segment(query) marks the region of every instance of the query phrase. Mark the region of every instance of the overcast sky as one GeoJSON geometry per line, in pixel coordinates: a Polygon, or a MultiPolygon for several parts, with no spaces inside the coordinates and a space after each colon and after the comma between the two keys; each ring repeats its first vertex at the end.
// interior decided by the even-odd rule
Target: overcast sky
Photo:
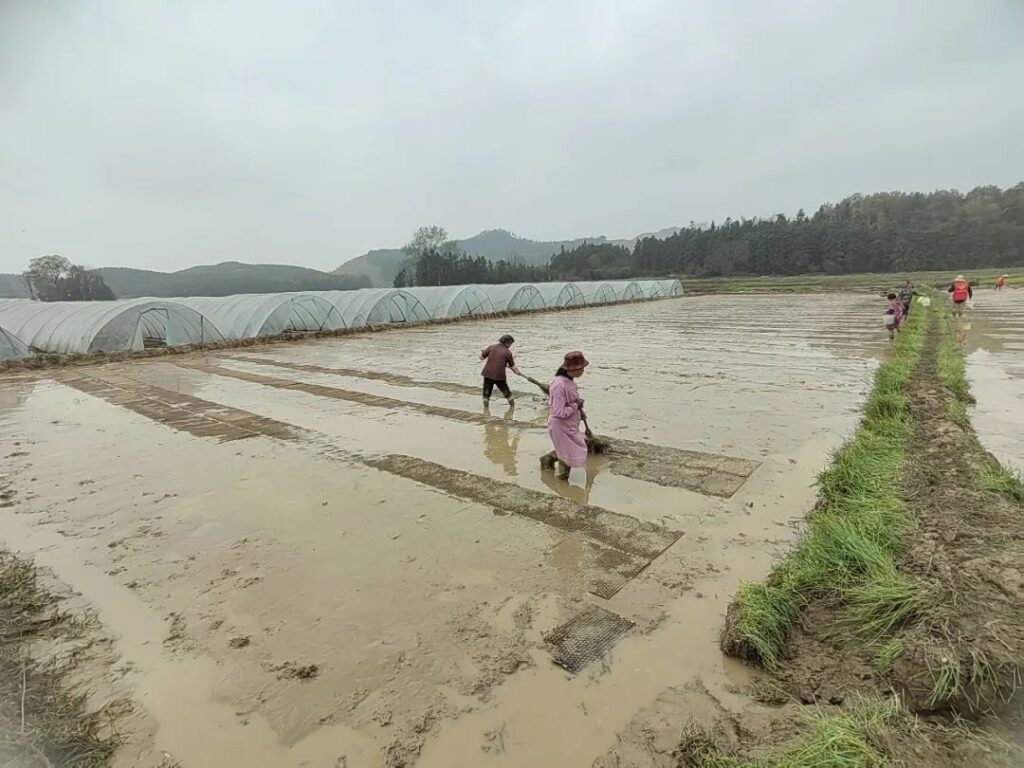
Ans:
{"type": "Polygon", "coordinates": [[[0,271],[21,271],[32,256],[55,252],[91,266],[119,265],[168,270],[224,260],[293,263],[328,269],[371,248],[401,245],[418,225],[438,223],[460,238],[499,226],[538,240],[604,234],[617,238],[693,221],[797,211],[856,192],[1009,185],[1024,178],[1024,0],[613,0],[410,1],[278,0],[0,0],[0,271]]]}

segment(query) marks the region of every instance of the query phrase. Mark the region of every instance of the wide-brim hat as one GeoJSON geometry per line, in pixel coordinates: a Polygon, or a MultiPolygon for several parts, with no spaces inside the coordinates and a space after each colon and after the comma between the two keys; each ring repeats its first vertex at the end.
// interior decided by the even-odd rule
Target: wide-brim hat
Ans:
{"type": "Polygon", "coordinates": [[[568,371],[573,370],[581,370],[585,368],[589,365],[589,361],[585,357],[581,351],[574,351],[565,355],[563,362],[563,368],[568,371]]]}

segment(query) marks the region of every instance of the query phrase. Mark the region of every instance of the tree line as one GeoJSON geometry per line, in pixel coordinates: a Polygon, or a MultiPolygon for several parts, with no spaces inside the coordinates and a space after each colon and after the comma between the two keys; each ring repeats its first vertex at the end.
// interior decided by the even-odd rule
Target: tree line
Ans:
{"type": "Polygon", "coordinates": [[[480,263],[480,258],[461,253],[440,227],[421,228],[405,250],[410,259],[399,278],[407,285],[565,280],[619,279],[636,277],[831,274],[944,270],[965,271],[973,268],[1024,266],[1024,182],[1004,190],[994,186],[977,187],[966,193],[950,190],[920,193],[892,192],[851,196],[837,203],[822,204],[810,217],[802,210],[792,217],[781,214],[768,218],[727,218],[722,222],[690,226],[665,239],[643,238],[630,248],[610,243],[586,243],[554,254],[546,266],[530,267],[514,264],[480,263]]]}
{"type": "Polygon", "coordinates": [[[99,274],[58,255],[46,255],[31,260],[28,268],[23,274],[23,279],[28,287],[31,298],[42,301],[75,301],[114,300],[115,296],[99,274]]]}
{"type": "Polygon", "coordinates": [[[468,283],[487,284],[521,282],[539,282],[550,280],[550,268],[545,265],[540,266],[528,265],[513,259],[492,261],[483,256],[466,254],[449,238],[445,229],[436,225],[418,229],[410,242],[403,248],[409,259],[394,279],[394,287],[470,284],[468,283]]]}

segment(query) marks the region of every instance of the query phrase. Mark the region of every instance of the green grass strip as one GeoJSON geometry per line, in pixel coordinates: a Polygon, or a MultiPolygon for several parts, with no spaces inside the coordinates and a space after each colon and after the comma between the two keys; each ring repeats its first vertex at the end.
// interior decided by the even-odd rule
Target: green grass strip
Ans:
{"type": "MultiPolygon", "coordinates": [[[[949,405],[949,417],[966,429],[970,424],[967,406],[976,402],[967,379],[965,358],[962,346],[956,341],[958,324],[965,320],[953,317],[948,306],[943,304],[938,307],[940,341],[937,364],[940,381],[954,396],[949,405]]],[[[977,487],[983,490],[1003,494],[1013,499],[1019,504],[1024,504],[1024,480],[1016,469],[992,461],[977,468],[977,487]]]]}
{"type": "Polygon", "coordinates": [[[752,760],[739,760],[720,751],[710,737],[697,731],[684,734],[680,748],[683,764],[697,768],[881,768],[891,763],[873,744],[882,740],[883,731],[903,714],[898,701],[894,700],[875,703],[863,702],[842,713],[830,715],[815,711],[806,717],[804,726],[806,734],[793,742],[752,760]]]}
{"type": "Polygon", "coordinates": [[[880,639],[899,623],[912,617],[918,607],[916,588],[894,569],[894,558],[900,554],[909,525],[899,494],[899,477],[912,425],[905,392],[920,355],[926,323],[931,319],[931,310],[916,305],[897,340],[892,357],[877,370],[873,388],[865,402],[863,419],[853,438],[835,454],[832,464],[819,476],[820,502],[808,518],[806,534],[791,552],[776,564],[766,581],[743,583],[734,598],[736,640],[750,646],[766,669],[777,666],[790,629],[812,597],[820,595],[840,597],[847,601],[856,626],[871,640],[880,639]]]}

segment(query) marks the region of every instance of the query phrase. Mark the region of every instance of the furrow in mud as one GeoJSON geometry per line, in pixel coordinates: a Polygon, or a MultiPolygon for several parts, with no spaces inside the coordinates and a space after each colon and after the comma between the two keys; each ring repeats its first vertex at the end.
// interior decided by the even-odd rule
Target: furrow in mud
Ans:
{"type": "Polygon", "coordinates": [[[299,440],[315,447],[320,455],[357,463],[412,480],[460,498],[490,506],[498,513],[520,515],[565,532],[582,534],[585,542],[582,568],[588,592],[609,599],[680,537],[681,533],[598,507],[537,491],[405,455],[370,456],[340,449],[324,435],[231,407],[124,378],[109,379],[92,373],[61,376],[62,383],[179,431],[224,442],[260,435],[290,441],[299,440]]]}
{"type": "MultiPolygon", "coordinates": [[[[340,367],[331,367],[283,361],[271,358],[239,355],[226,358],[229,360],[282,368],[295,371],[342,376],[378,381],[401,387],[431,389],[439,391],[475,395],[480,395],[480,388],[454,382],[421,380],[398,374],[356,368],[340,367]]],[[[517,393],[516,398],[520,397],[522,393],[517,393]]]]}
{"type": "Polygon", "coordinates": [[[367,461],[372,466],[432,486],[453,495],[526,517],[567,532],[577,532],[613,550],[601,555],[611,565],[621,567],[632,576],[639,560],[643,568],[674,543],[683,534],[593,505],[583,505],[565,498],[536,491],[443,466],[432,462],[404,455],[390,455],[367,461]]]}
{"type": "Polygon", "coordinates": [[[287,440],[300,436],[302,430],[274,420],[184,394],[140,383],[126,378],[108,379],[96,374],[70,374],[58,377],[60,382],[77,390],[100,398],[157,422],[198,437],[215,438],[222,442],[249,438],[260,435],[287,440]]]}
{"type": "MultiPolygon", "coordinates": [[[[606,452],[610,459],[609,469],[616,474],[664,486],[684,488],[703,494],[728,498],[736,492],[760,463],[753,460],[653,445],[617,438],[601,438],[609,447],[606,452]]],[[[176,365],[207,373],[291,391],[299,391],[321,397],[392,410],[410,410],[421,414],[481,425],[499,424],[524,429],[543,429],[538,424],[392,398],[317,384],[283,379],[215,365],[177,362],[176,365]]]]}

